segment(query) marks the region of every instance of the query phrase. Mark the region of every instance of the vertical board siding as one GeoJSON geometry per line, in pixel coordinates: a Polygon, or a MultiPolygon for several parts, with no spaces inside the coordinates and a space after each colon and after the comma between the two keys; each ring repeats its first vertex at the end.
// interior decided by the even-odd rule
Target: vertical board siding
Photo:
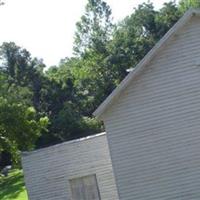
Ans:
{"type": "Polygon", "coordinates": [[[30,200],[71,200],[71,192],[69,180],[89,175],[96,174],[99,189],[101,197],[101,200],[118,200],[117,192],[114,178],[112,168],[106,135],[102,134],[100,135],[83,140],[77,140],[46,148],[30,153],[23,155],[22,161],[25,178],[26,185],[28,192],[30,200]]]}
{"type": "Polygon", "coordinates": [[[144,70],[141,74],[137,76],[110,108],[107,111],[104,118],[114,171],[120,200],[189,200],[187,199],[195,200],[200,199],[200,66],[196,66],[200,61],[200,18],[195,16],[174,36],[144,70]]]}

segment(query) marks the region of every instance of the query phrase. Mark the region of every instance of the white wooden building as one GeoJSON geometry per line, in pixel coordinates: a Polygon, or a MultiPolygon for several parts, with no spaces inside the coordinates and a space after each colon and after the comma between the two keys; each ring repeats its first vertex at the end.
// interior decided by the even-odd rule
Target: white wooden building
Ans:
{"type": "Polygon", "coordinates": [[[106,128],[107,135],[116,182],[120,200],[200,200],[200,10],[189,10],[161,40],[156,45],[144,58],[137,66],[135,70],[131,72],[104,102],[100,106],[95,112],[94,115],[103,120],[106,128]]]}
{"type": "Polygon", "coordinates": [[[97,135],[84,138],[63,143],[28,153],[23,153],[22,157],[22,161],[25,178],[25,181],[28,192],[29,200],[118,200],[118,196],[113,173],[107,141],[106,134],[102,133],[97,135]]]}
{"type": "Polygon", "coordinates": [[[200,10],[189,10],[169,31],[144,58],[101,105],[93,114],[104,122],[107,134],[82,140],[74,141],[51,147],[31,153],[23,155],[23,167],[30,200],[60,200],[64,199],[79,200],[119,200],[134,200],[200,200],[200,194],[200,10]],[[106,135],[109,140],[107,145],[106,135]],[[114,177],[112,170],[113,165],[114,177]]]}

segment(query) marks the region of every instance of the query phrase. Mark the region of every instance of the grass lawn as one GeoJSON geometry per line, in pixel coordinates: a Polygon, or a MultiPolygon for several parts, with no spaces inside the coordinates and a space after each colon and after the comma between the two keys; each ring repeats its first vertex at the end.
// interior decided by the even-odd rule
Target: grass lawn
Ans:
{"type": "Polygon", "coordinates": [[[28,200],[28,199],[27,195],[23,178],[23,175],[21,170],[14,170],[10,172],[8,177],[0,177],[0,200],[28,200]]]}

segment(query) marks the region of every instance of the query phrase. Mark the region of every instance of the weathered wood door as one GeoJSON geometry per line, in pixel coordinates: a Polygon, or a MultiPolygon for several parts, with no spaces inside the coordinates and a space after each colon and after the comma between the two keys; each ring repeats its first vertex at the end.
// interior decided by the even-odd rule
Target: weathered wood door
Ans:
{"type": "Polygon", "coordinates": [[[89,175],[91,176],[87,176],[70,180],[71,189],[72,195],[72,200],[100,200],[100,195],[98,187],[97,180],[95,175],[89,175]]]}

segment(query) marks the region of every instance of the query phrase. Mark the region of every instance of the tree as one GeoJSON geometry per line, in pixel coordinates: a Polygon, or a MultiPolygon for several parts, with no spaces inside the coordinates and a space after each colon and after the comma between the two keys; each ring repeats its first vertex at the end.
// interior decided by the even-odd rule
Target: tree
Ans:
{"type": "Polygon", "coordinates": [[[163,7],[160,10],[156,18],[157,26],[157,31],[158,39],[159,39],[175,24],[182,15],[182,14],[179,9],[179,8],[175,3],[171,2],[169,3],[165,3],[163,7]]]}
{"type": "Polygon", "coordinates": [[[48,123],[48,119],[45,115],[45,113],[40,112],[38,102],[40,102],[40,92],[42,85],[43,78],[41,70],[42,70],[44,66],[41,61],[37,59],[33,59],[28,51],[18,46],[15,43],[11,42],[9,43],[4,43],[0,48],[0,57],[1,61],[0,70],[0,135],[0,153],[5,152],[11,154],[14,162],[18,162],[19,151],[24,150],[29,150],[34,147],[35,143],[42,133],[47,131],[46,127],[48,123]]]}
{"type": "Polygon", "coordinates": [[[7,99],[1,98],[0,99],[0,153],[4,151],[9,152],[12,156],[12,158],[15,163],[19,161],[19,151],[22,151],[29,150],[33,149],[34,145],[35,142],[40,135],[42,129],[46,127],[48,120],[47,118],[41,118],[37,119],[36,114],[36,113],[33,107],[29,107],[22,105],[24,104],[16,103],[10,103],[7,99]]]}
{"type": "Polygon", "coordinates": [[[189,8],[200,8],[200,1],[198,0],[181,0],[179,3],[179,9],[182,13],[186,12],[189,8]]]}
{"type": "Polygon", "coordinates": [[[10,86],[14,85],[28,88],[29,90],[32,94],[32,100],[31,98],[32,103],[36,110],[40,110],[40,97],[43,83],[45,83],[46,79],[43,73],[43,68],[44,70],[45,66],[42,61],[43,60],[39,60],[36,58],[32,58],[30,53],[25,49],[18,46],[14,43],[12,42],[6,43],[5,41],[0,48],[0,55],[1,61],[0,70],[6,74],[8,78],[8,82],[10,86]]]}
{"type": "Polygon", "coordinates": [[[166,3],[161,10],[155,11],[154,7],[152,3],[144,3],[139,5],[130,16],[127,17],[118,24],[116,29],[113,35],[113,38],[109,44],[109,55],[107,59],[107,66],[110,66],[115,73],[115,82],[119,83],[127,74],[126,70],[130,68],[134,68],[137,64],[147,53],[155,44],[173,25],[179,18],[180,16],[177,6],[172,2],[170,3],[166,3]]]}
{"type": "Polygon", "coordinates": [[[10,84],[14,83],[21,86],[28,85],[29,83],[29,74],[31,58],[30,53],[25,49],[21,48],[14,43],[12,42],[8,43],[3,43],[1,47],[0,48],[0,54],[2,63],[1,66],[1,70],[3,70],[9,77],[10,84]]]}
{"type": "Polygon", "coordinates": [[[0,100],[0,153],[7,152],[11,154],[12,158],[15,163],[19,161],[19,152],[22,150],[29,150],[33,148],[36,140],[40,135],[41,131],[44,130],[48,122],[48,118],[44,117],[38,117],[34,108],[26,104],[23,95],[17,94],[19,90],[23,94],[24,92],[17,88],[11,88],[7,82],[7,77],[1,73],[0,76],[0,91],[1,95],[0,100]]]}
{"type": "Polygon", "coordinates": [[[102,130],[101,124],[85,116],[83,110],[84,99],[83,95],[79,90],[73,73],[74,67],[72,70],[71,66],[74,66],[77,61],[75,58],[75,60],[71,59],[72,60],[66,60],[61,62],[59,67],[52,67],[47,70],[46,75],[48,79],[48,83],[43,87],[42,92],[42,98],[43,106],[45,111],[48,115],[50,123],[48,127],[50,133],[46,134],[43,134],[37,143],[38,146],[46,146],[60,142],[81,137],[88,135],[93,134],[102,130]]]}
{"type": "Polygon", "coordinates": [[[85,14],[82,16],[80,21],[76,23],[77,31],[75,32],[74,51],[76,55],[80,55],[87,51],[87,50],[92,49],[100,52],[104,52],[106,43],[109,39],[112,31],[111,14],[111,10],[107,3],[102,0],[88,0],[88,2],[85,8],[85,14]]]}
{"type": "Polygon", "coordinates": [[[112,76],[113,70],[107,67],[106,58],[108,57],[109,53],[107,46],[111,38],[113,32],[114,26],[112,22],[111,14],[111,10],[108,4],[102,0],[89,0],[85,8],[85,13],[77,24],[77,30],[75,34],[74,49],[76,57],[77,58],[72,67],[72,73],[75,78],[76,87],[83,101],[82,106],[83,104],[82,111],[83,109],[85,114],[90,116],[99,103],[110,93],[115,86],[112,76]]]}

